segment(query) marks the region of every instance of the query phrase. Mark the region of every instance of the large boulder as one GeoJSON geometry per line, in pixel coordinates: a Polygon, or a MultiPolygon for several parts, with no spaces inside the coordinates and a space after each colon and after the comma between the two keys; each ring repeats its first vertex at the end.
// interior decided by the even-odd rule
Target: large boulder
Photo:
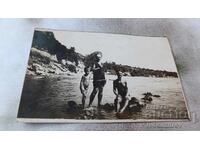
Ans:
{"type": "Polygon", "coordinates": [[[141,111],[141,110],[145,105],[145,103],[143,103],[136,98],[134,97],[132,97],[131,100],[129,100],[127,107],[128,111],[130,112],[134,112],[141,111]]]}
{"type": "Polygon", "coordinates": [[[45,75],[45,70],[41,65],[34,63],[32,65],[32,71],[34,71],[36,75],[45,75]]]}
{"type": "Polygon", "coordinates": [[[103,105],[102,108],[103,109],[107,112],[110,112],[114,110],[115,108],[114,104],[110,103],[107,103],[103,105]]]}
{"type": "Polygon", "coordinates": [[[154,99],[152,98],[153,94],[150,92],[146,92],[148,93],[143,93],[144,97],[142,99],[146,102],[150,102],[154,99]]]}
{"type": "Polygon", "coordinates": [[[83,110],[82,110],[77,119],[94,119],[98,117],[98,113],[97,108],[92,107],[88,107],[90,108],[87,108],[83,110]]]}
{"type": "Polygon", "coordinates": [[[78,104],[76,102],[72,101],[68,101],[67,105],[68,107],[67,106],[67,111],[73,113],[79,113],[80,112],[80,108],[78,104]]]}

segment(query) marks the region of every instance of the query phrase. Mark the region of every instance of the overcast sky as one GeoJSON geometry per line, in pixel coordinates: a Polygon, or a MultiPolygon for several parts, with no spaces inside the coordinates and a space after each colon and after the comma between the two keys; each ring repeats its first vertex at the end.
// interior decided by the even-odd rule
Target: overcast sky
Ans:
{"type": "Polygon", "coordinates": [[[121,64],[139,67],[154,69],[173,71],[177,71],[175,65],[171,52],[168,40],[164,37],[155,37],[133,36],[129,35],[111,34],[97,33],[79,32],[57,31],[53,31],[56,39],[60,41],[64,45],[69,48],[73,46],[76,50],[78,52],[84,55],[89,54],[95,51],[101,51],[103,54],[102,62],[108,61],[109,62],[113,61],[119,64],[121,64]]]}

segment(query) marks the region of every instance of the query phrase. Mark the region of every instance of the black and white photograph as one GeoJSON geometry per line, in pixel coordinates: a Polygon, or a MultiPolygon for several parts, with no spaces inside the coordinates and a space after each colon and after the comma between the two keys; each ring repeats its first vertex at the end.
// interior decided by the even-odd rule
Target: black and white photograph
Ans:
{"type": "Polygon", "coordinates": [[[134,122],[157,121],[188,121],[190,117],[180,79],[177,70],[180,66],[175,64],[172,51],[167,37],[157,37],[117,34],[58,30],[37,28],[34,32],[21,98],[17,119],[20,121],[27,122],[134,122]]]}

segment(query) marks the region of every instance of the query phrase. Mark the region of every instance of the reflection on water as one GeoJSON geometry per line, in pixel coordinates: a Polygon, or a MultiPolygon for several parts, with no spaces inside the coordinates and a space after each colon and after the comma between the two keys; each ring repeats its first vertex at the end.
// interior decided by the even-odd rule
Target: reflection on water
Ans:
{"type": "MultiPolygon", "coordinates": [[[[25,82],[22,95],[19,114],[20,117],[33,118],[73,118],[74,116],[66,112],[67,102],[70,101],[74,101],[80,104],[81,102],[81,94],[79,88],[79,84],[81,75],[77,74],[72,76],[62,75],[57,76],[40,78],[27,76],[25,82]]],[[[162,96],[158,98],[153,98],[153,101],[150,103],[140,112],[135,113],[127,117],[133,119],[155,119],[162,118],[160,119],[168,118],[175,119],[184,118],[188,118],[187,111],[184,99],[181,92],[181,87],[178,78],[161,78],[139,77],[123,77],[127,81],[130,95],[135,97],[139,99],[143,97],[142,93],[149,92],[162,96]]],[[[102,103],[113,103],[115,96],[113,93],[113,81],[117,76],[107,75],[107,82],[105,86],[104,91],[102,103]]],[[[116,119],[116,116],[114,112],[106,112],[102,110],[99,113],[98,119],[116,119]]],[[[90,94],[92,90],[92,82],[91,80],[89,91],[88,93],[90,94]]],[[[96,97],[93,104],[95,107],[97,104],[97,97],[96,97]]],[[[86,106],[89,101],[89,94],[86,101],[86,106]]]]}

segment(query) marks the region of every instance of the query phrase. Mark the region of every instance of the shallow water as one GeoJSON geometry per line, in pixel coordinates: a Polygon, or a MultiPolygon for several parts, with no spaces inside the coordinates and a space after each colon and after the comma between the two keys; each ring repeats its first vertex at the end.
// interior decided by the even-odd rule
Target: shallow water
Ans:
{"type": "MultiPolygon", "coordinates": [[[[81,94],[79,88],[79,83],[81,78],[80,74],[70,76],[66,75],[62,75],[49,77],[41,78],[26,76],[25,82],[21,99],[20,109],[18,114],[20,117],[33,118],[73,118],[74,116],[66,112],[67,102],[70,101],[74,101],[81,105],[81,94]]],[[[123,79],[127,81],[130,95],[139,99],[143,97],[142,93],[149,92],[154,94],[162,96],[158,98],[153,97],[153,101],[139,112],[135,113],[124,117],[127,119],[179,119],[188,118],[187,110],[183,96],[181,90],[181,86],[178,78],[163,78],[141,77],[123,77],[123,79]]],[[[115,98],[113,91],[113,81],[117,77],[112,75],[106,75],[107,82],[104,88],[102,104],[109,103],[113,103],[115,98]]],[[[116,119],[116,116],[114,112],[105,112],[103,110],[99,112],[101,117],[97,119],[116,119]]],[[[91,81],[88,93],[89,93],[86,101],[86,105],[88,105],[89,99],[89,95],[92,90],[92,81],[91,81]]],[[[97,106],[97,95],[94,101],[92,106],[97,106]]]]}

